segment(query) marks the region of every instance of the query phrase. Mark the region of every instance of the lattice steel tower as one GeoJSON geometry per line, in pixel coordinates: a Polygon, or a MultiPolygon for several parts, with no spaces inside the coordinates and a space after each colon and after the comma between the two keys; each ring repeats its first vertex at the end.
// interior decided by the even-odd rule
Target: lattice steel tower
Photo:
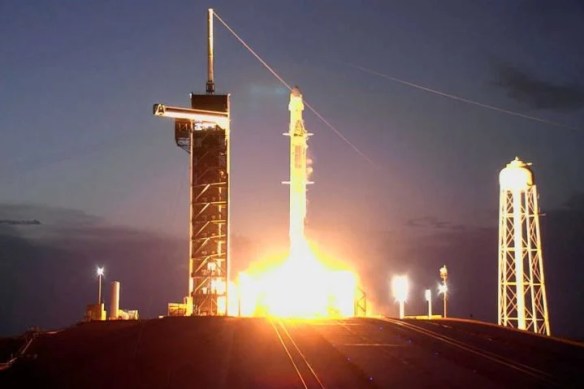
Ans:
{"type": "Polygon", "coordinates": [[[498,272],[499,277],[498,292],[498,321],[500,325],[526,330],[550,336],[550,328],[543,268],[539,218],[538,196],[531,165],[516,158],[508,164],[500,173],[499,259],[498,272]]]}
{"type": "Polygon", "coordinates": [[[206,94],[191,94],[191,108],[171,107],[160,104],[154,104],[154,115],[174,118],[175,138],[177,145],[190,154],[190,223],[188,295],[186,299],[186,315],[227,315],[229,254],[228,246],[229,228],[229,136],[230,122],[229,95],[218,95],[214,93],[213,56],[213,12],[210,8],[208,16],[208,80],[206,86],[206,94]]]}

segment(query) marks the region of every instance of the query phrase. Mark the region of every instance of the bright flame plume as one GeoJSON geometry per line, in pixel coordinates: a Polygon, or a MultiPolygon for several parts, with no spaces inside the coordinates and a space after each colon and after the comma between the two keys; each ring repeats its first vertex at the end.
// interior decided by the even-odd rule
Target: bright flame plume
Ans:
{"type": "Polygon", "coordinates": [[[355,293],[357,286],[357,278],[353,272],[346,270],[335,269],[314,246],[310,245],[306,241],[291,250],[290,256],[278,266],[265,266],[259,269],[251,269],[239,275],[238,295],[239,299],[239,315],[244,316],[267,316],[305,318],[349,317],[354,316],[355,293]]]}

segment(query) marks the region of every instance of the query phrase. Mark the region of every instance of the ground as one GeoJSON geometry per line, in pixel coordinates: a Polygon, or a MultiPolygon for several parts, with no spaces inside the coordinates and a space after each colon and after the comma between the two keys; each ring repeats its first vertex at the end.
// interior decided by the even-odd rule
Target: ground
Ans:
{"type": "MultiPolygon", "coordinates": [[[[312,388],[465,387],[517,387],[584,386],[580,370],[584,363],[584,344],[540,336],[472,321],[450,320],[398,320],[383,318],[305,321],[256,318],[191,317],[128,321],[83,323],[52,333],[42,333],[35,338],[26,352],[10,367],[0,373],[0,387],[57,387],[61,388],[120,387],[267,388],[312,388]]],[[[15,344],[5,341],[1,345],[15,344]]]]}

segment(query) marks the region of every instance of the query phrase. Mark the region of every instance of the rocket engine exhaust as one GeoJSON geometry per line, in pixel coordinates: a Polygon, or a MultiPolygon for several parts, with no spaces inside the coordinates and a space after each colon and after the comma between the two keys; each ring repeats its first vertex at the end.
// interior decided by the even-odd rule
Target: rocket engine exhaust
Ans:
{"type": "Polygon", "coordinates": [[[310,244],[305,234],[305,224],[307,213],[307,188],[310,170],[307,158],[308,139],[312,134],[308,133],[304,125],[303,116],[304,106],[301,91],[296,87],[291,90],[289,106],[290,116],[289,131],[283,134],[290,137],[290,172],[289,189],[290,205],[289,235],[290,243],[289,256],[279,266],[253,274],[253,270],[240,274],[238,290],[240,314],[244,316],[265,315],[281,317],[311,318],[328,317],[347,317],[354,316],[355,289],[357,280],[355,274],[346,270],[334,269],[325,263],[325,256],[310,244]]]}

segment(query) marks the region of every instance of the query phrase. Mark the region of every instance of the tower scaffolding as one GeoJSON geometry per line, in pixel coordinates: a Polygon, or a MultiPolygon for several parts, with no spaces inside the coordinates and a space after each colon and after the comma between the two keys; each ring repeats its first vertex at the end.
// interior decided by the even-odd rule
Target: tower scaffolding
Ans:
{"type": "Polygon", "coordinates": [[[508,164],[500,173],[499,257],[498,272],[498,324],[546,335],[551,335],[544,276],[539,218],[538,194],[531,165],[516,158],[508,164]]]}
{"type": "Polygon", "coordinates": [[[229,159],[230,149],[229,142],[230,118],[229,95],[215,94],[213,66],[213,10],[209,8],[208,19],[208,76],[206,86],[206,94],[190,94],[191,108],[172,107],[161,104],[154,104],[153,115],[174,118],[175,139],[177,146],[190,153],[189,257],[188,293],[183,304],[169,304],[169,310],[180,311],[180,315],[228,315],[229,247],[229,159]]]}

